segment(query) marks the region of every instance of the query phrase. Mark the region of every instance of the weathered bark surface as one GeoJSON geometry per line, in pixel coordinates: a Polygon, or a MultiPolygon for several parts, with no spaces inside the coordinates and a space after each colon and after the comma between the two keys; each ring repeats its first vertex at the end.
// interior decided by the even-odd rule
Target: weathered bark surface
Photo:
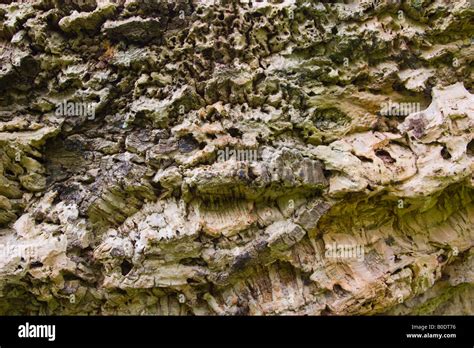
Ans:
{"type": "Polygon", "coordinates": [[[356,1],[334,4],[306,1],[245,4],[197,0],[183,2],[123,0],[117,1],[1,0],[0,13],[0,314],[313,314],[474,314],[474,244],[473,129],[474,125],[473,60],[474,13],[468,0],[356,1]],[[94,113],[58,111],[59,103],[92,104],[94,113]],[[363,254],[335,255],[328,252],[332,246],[352,246],[363,254]],[[257,153],[257,158],[228,158],[235,149],[246,155],[257,153]]]}

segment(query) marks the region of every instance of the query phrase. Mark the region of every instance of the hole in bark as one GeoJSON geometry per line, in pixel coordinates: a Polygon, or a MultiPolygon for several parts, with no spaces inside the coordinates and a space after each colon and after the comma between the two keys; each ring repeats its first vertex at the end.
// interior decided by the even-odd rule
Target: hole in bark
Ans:
{"type": "Polygon", "coordinates": [[[178,145],[180,152],[187,153],[191,152],[200,146],[199,145],[199,144],[195,138],[190,134],[188,134],[180,139],[178,142],[178,145]]]}
{"type": "Polygon", "coordinates": [[[54,189],[59,193],[53,200],[53,204],[56,204],[62,201],[71,202],[71,201],[76,202],[79,198],[79,194],[78,187],[75,185],[56,184],[58,185],[54,185],[54,189]]]}
{"type": "Polygon", "coordinates": [[[468,156],[474,156],[474,140],[471,140],[467,146],[467,152],[468,156]]]}
{"type": "Polygon", "coordinates": [[[249,177],[250,181],[253,181],[258,178],[258,174],[257,176],[252,169],[253,168],[249,168],[248,173],[248,179],[249,177]]]}
{"type": "Polygon", "coordinates": [[[6,168],[4,172],[4,175],[8,178],[14,178],[16,177],[15,173],[8,168],[6,168]]]}
{"type": "Polygon", "coordinates": [[[335,284],[333,287],[333,290],[335,294],[339,296],[343,296],[347,294],[347,291],[342,288],[339,284],[335,284]]]}
{"type": "Polygon", "coordinates": [[[202,54],[204,58],[208,60],[212,59],[213,52],[211,48],[205,48],[204,50],[203,48],[202,54]]]}
{"type": "Polygon", "coordinates": [[[80,280],[81,278],[76,275],[69,272],[65,272],[63,275],[63,279],[66,281],[80,280]]]}
{"type": "Polygon", "coordinates": [[[321,130],[329,130],[334,129],[345,126],[350,123],[351,119],[347,115],[341,111],[335,108],[327,108],[329,109],[316,110],[314,117],[314,122],[317,128],[321,130]]]}
{"type": "Polygon", "coordinates": [[[239,255],[236,257],[232,266],[233,269],[236,270],[241,270],[245,268],[245,267],[251,259],[252,258],[250,254],[248,252],[239,255]]]}
{"type": "Polygon", "coordinates": [[[195,280],[191,278],[187,278],[186,282],[188,283],[186,284],[192,285],[196,285],[200,283],[200,282],[195,280]]]}
{"type": "Polygon", "coordinates": [[[125,276],[130,272],[133,267],[133,265],[129,262],[126,260],[124,260],[121,264],[121,272],[123,276],[125,276]]]}
{"type": "Polygon", "coordinates": [[[241,138],[241,137],[243,133],[238,129],[233,127],[228,130],[228,131],[231,136],[237,138],[241,138]]]}
{"type": "Polygon", "coordinates": [[[324,175],[326,179],[328,179],[332,176],[332,172],[329,170],[323,169],[323,175],[324,175]]]}
{"type": "Polygon", "coordinates": [[[362,162],[369,163],[373,163],[373,160],[370,158],[363,156],[355,156],[358,157],[362,162]]]}
{"type": "Polygon", "coordinates": [[[392,159],[391,155],[385,150],[380,149],[375,151],[375,155],[380,158],[381,158],[384,163],[387,164],[392,164],[396,162],[396,161],[393,157],[392,159]]]}
{"type": "Polygon", "coordinates": [[[38,261],[34,261],[36,262],[32,262],[30,265],[30,268],[38,268],[43,266],[43,263],[38,261]]]}
{"type": "Polygon", "coordinates": [[[447,160],[451,158],[451,154],[449,152],[446,147],[443,147],[441,150],[441,155],[443,159],[447,160]]]}

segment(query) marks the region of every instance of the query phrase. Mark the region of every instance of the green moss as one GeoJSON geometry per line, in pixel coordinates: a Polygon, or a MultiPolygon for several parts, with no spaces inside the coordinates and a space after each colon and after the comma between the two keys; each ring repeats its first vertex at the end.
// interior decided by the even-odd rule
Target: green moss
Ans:
{"type": "Polygon", "coordinates": [[[433,313],[439,306],[449,301],[457,294],[472,286],[472,285],[466,283],[453,287],[447,287],[445,291],[440,295],[436,297],[429,300],[418,307],[414,309],[414,311],[410,314],[417,315],[429,315],[433,313]]]}

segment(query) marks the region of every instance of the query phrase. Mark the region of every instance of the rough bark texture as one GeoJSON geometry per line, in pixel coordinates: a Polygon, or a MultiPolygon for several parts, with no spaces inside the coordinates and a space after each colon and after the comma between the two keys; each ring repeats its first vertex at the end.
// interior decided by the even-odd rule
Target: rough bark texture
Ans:
{"type": "Polygon", "coordinates": [[[352,1],[345,2],[291,1],[243,3],[238,2],[129,0],[118,1],[0,0],[0,314],[216,314],[220,315],[291,314],[474,314],[473,259],[474,228],[473,133],[474,122],[473,65],[474,14],[468,0],[352,1]],[[94,113],[57,111],[60,104],[92,105],[94,113]],[[341,245],[363,254],[330,254],[341,245]]]}

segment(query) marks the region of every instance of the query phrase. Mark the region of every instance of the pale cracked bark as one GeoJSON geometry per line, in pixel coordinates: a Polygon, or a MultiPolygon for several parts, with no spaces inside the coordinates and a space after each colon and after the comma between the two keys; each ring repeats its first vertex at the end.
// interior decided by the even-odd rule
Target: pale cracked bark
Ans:
{"type": "Polygon", "coordinates": [[[183,2],[123,0],[117,1],[2,0],[0,12],[0,314],[92,314],[241,315],[308,314],[312,315],[393,314],[474,314],[473,257],[474,230],[473,144],[474,108],[472,59],[473,11],[468,0],[370,1],[347,1],[335,4],[304,1],[259,2],[254,5],[197,0],[183,2]],[[67,115],[57,112],[58,104],[66,101],[93,105],[94,114],[67,115]],[[359,257],[333,258],[327,251],[334,245],[358,246],[363,252],[359,257]],[[234,150],[257,151],[259,157],[253,161],[219,158],[234,150]],[[395,103],[417,107],[394,110],[386,107],[395,103]]]}

